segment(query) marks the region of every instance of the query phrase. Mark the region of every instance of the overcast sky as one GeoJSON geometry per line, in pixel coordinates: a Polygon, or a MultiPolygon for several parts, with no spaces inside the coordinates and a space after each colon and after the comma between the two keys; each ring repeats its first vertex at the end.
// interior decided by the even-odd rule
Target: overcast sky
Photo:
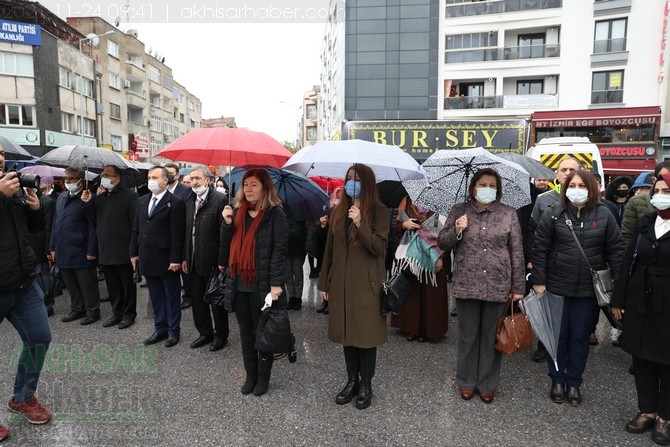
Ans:
{"type": "MultiPolygon", "coordinates": [[[[291,21],[264,23],[213,23],[188,21],[181,23],[168,23],[164,20],[153,20],[151,24],[122,18],[119,28],[123,31],[138,29],[138,39],[145,44],[146,51],[158,52],[172,70],[174,79],[199,98],[203,105],[203,118],[214,118],[222,116],[234,116],[238,126],[267,133],[280,141],[294,141],[297,135],[298,107],[301,103],[303,93],[320,83],[320,52],[324,26],[323,21],[301,22],[291,21]]],[[[39,3],[64,19],[68,14],[73,16],[84,15],[85,8],[72,9],[73,1],[46,0],[39,3]]],[[[144,13],[150,11],[145,5],[144,13]]],[[[176,13],[174,7],[169,14],[176,13]]]]}

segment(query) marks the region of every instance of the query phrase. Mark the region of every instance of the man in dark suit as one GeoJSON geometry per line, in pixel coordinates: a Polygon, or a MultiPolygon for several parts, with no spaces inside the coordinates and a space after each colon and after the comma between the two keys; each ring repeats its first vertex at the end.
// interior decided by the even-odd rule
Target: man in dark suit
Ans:
{"type": "Polygon", "coordinates": [[[136,316],[137,287],[133,279],[133,269],[128,254],[137,203],[137,194],[121,185],[121,171],[117,166],[109,165],[104,168],[101,177],[101,184],[94,199],[89,196],[81,197],[87,207],[91,209],[96,221],[96,232],[99,250],[99,263],[102,267],[111,303],[113,315],[102,323],[103,327],[118,326],[119,330],[133,326],[136,316]]]}
{"type": "Polygon", "coordinates": [[[130,246],[130,258],[133,268],[138,269],[146,279],[154,314],[155,331],[143,344],[148,345],[153,344],[166,339],[165,346],[170,348],[179,342],[181,312],[179,295],[180,291],[179,269],[183,260],[183,248],[185,233],[185,212],[184,201],[167,190],[169,174],[165,168],[155,166],[148,171],[148,187],[152,194],[144,196],[138,199],[130,246]]]}
{"type": "Polygon", "coordinates": [[[92,218],[85,209],[81,197],[92,194],[88,190],[84,190],[84,170],[79,167],[70,167],[65,170],[65,186],[69,192],[61,194],[57,199],[50,243],[50,249],[53,261],[58,265],[71,299],[71,311],[60,321],[69,322],[84,317],[80,323],[85,326],[100,320],[100,300],[96,264],[98,249],[94,223],[92,218]]]}
{"type": "MultiPolygon", "coordinates": [[[[169,175],[168,178],[168,191],[186,201],[193,193],[190,186],[183,184],[180,180],[180,167],[173,163],[169,163],[164,165],[169,175]]],[[[185,309],[191,306],[191,287],[188,276],[182,272],[181,277],[182,288],[184,293],[182,298],[181,309],[185,309]]]]}
{"type": "Polygon", "coordinates": [[[199,333],[199,337],[190,344],[191,348],[198,348],[210,343],[209,351],[218,351],[226,345],[229,333],[228,315],[223,307],[207,305],[203,299],[210,274],[214,268],[218,272],[217,265],[223,265],[224,261],[219,252],[219,238],[223,207],[227,204],[226,196],[209,187],[209,178],[205,167],[196,167],[190,172],[192,194],[186,201],[186,232],[184,256],[182,271],[188,274],[188,280],[191,285],[191,300],[194,323],[199,333]],[[214,329],[212,325],[212,316],[214,320],[214,329]]]}

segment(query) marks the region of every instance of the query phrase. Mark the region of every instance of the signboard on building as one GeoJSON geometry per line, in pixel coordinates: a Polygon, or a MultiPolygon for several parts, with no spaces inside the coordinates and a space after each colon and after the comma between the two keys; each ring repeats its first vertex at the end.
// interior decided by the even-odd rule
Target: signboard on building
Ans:
{"type": "Polygon", "coordinates": [[[0,20],[0,41],[18,44],[41,46],[41,29],[40,25],[2,20],[0,20]]]}
{"type": "Polygon", "coordinates": [[[3,127],[1,132],[2,136],[14,141],[19,144],[25,146],[38,146],[41,144],[40,135],[39,129],[29,129],[13,128],[3,127]]]}
{"type": "MultiPolygon", "coordinates": [[[[81,145],[82,141],[81,136],[73,134],[45,130],[46,147],[47,146],[59,147],[65,145],[81,145]]],[[[97,146],[97,142],[95,138],[85,137],[83,145],[88,146],[95,147],[97,146]]]]}
{"type": "Polygon", "coordinates": [[[130,149],[137,154],[140,158],[145,158],[149,157],[149,140],[148,136],[141,134],[135,134],[137,135],[129,134],[130,149]]]}
{"type": "Polygon", "coordinates": [[[492,152],[510,151],[523,153],[526,124],[526,120],[453,121],[392,121],[351,121],[343,124],[343,133],[346,139],[357,139],[398,146],[418,160],[424,160],[437,150],[444,149],[464,149],[482,147],[492,152]]]}

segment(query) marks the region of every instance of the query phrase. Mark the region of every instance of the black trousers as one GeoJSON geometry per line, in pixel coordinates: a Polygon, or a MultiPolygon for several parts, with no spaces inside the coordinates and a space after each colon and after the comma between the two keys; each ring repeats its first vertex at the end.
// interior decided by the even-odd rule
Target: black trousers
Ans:
{"type": "Polygon", "coordinates": [[[376,348],[359,348],[351,346],[344,346],[344,353],[348,377],[357,377],[360,375],[360,379],[370,380],[373,378],[376,366],[376,348]]]}
{"type": "MultiPolygon", "coordinates": [[[[257,292],[243,292],[237,291],[235,297],[234,305],[235,313],[239,326],[240,336],[243,358],[248,359],[253,358],[259,354],[255,348],[255,343],[256,333],[263,303],[257,292]]],[[[284,292],[277,301],[274,301],[272,307],[279,309],[285,309],[287,305],[287,299],[284,292]]]]}
{"type": "Polygon", "coordinates": [[[114,317],[120,318],[124,321],[135,321],[136,317],[137,289],[136,285],[133,280],[133,270],[131,262],[126,264],[110,265],[102,265],[102,267],[114,317]]]}
{"type": "Polygon", "coordinates": [[[635,370],[635,381],[638,398],[639,411],[645,413],[656,413],[662,419],[666,420],[670,419],[670,365],[667,365],[645,360],[638,357],[633,357],[633,362],[635,370]]]}
{"type": "Polygon", "coordinates": [[[195,274],[185,275],[190,286],[191,298],[191,305],[195,326],[201,336],[217,335],[227,341],[229,334],[229,325],[228,314],[223,307],[215,306],[211,306],[205,303],[203,299],[207,286],[208,278],[195,274]],[[211,324],[213,319],[214,325],[211,324]]]}

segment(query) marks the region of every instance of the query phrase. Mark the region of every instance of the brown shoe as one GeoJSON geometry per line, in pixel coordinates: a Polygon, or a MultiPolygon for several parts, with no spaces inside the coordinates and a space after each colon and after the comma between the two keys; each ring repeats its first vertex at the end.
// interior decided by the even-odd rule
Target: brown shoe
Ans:
{"type": "Polygon", "coordinates": [[[466,400],[470,400],[473,398],[474,394],[474,390],[460,390],[460,395],[462,399],[466,400]]]}
{"type": "Polygon", "coordinates": [[[653,442],[660,445],[670,445],[670,421],[661,419],[657,416],[655,425],[651,437],[653,442]]]}
{"type": "Polygon", "coordinates": [[[638,413],[637,416],[626,424],[625,429],[629,432],[638,434],[643,433],[653,426],[654,426],[656,419],[656,415],[652,413],[653,414],[642,413],[638,413]]]}
{"type": "Polygon", "coordinates": [[[2,426],[0,426],[0,441],[2,441],[10,437],[9,431],[6,427],[2,426]]]}
{"type": "Polygon", "coordinates": [[[487,404],[489,404],[493,402],[495,396],[494,393],[489,393],[479,392],[481,401],[487,404]]]}
{"type": "Polygon", "coordinates": [[[8,403],[9,410],[15,413],[24,415],[29,422],[33,424],[43,424],[49,422],[52,416],[49,410],[40,405],[34,395],[26,402],[24,403],[15,402],[13,395],[8,403]]]}
{"type": "Polygon", "coordinates": [[[590,345],[594,346],[599,344],[599,342],[597,337],[595,333],[594,333],[590,335],[589,340],[590,345]]]}

